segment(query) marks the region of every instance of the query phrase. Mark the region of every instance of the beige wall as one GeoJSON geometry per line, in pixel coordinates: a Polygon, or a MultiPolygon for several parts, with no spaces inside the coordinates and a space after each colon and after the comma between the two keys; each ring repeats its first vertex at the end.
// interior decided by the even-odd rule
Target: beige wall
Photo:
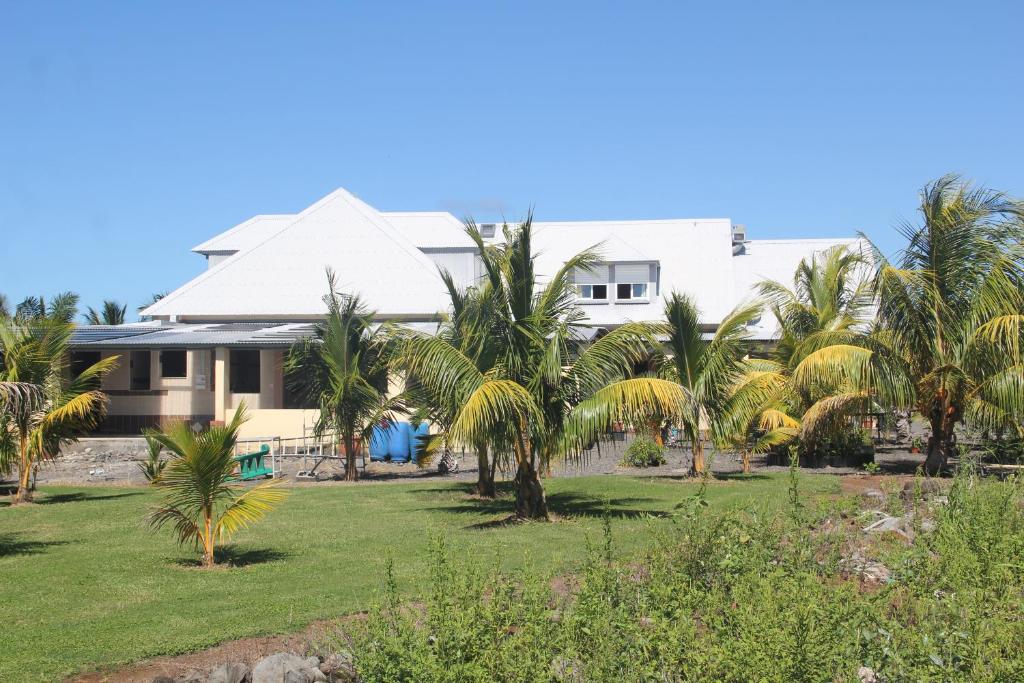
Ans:
{"type": "MultiPolygon", "coordinates": [[[[277,436],[283,438],[300,438],[304,436],[306,428],[312,428],[318,417],[318,411],[314,409],[247,409],[248,419],[242,426],[239,432],[241,438],[252,438],[277,436]]],[[[234,417],[235,408],[227,410],[226,418],[229,422],[234,417]]]]}
{"type": "Polygon", "coordinates": [[[186,350],[187,369],[185,378],[162,378],[158,349],[152,349],[150,355],[150,390],[134,392],[126,395],[119,393],[130,391],[130,349],[102,351],[102,357],[119,356],[118,367],[104,378],[101,387],[111,393],[108,413],[112,415],[137,415],[206,416],[214,414],[214,393],[210,387],[210,350],[186,350]]]}

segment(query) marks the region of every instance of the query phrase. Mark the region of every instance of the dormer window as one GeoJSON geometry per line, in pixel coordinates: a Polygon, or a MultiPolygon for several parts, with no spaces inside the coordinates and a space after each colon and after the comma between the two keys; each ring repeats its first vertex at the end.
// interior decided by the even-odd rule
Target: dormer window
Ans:
{"type": "Polygon", "coordinates": [[[606,301],[608,297],[608,288],[607,284],[586,284],[584,285],[577,285],[577,290],[579,299],[589,301],[606,301]]]}
{"type": "Polygon", "coordinates": [[[485,223],[480,225],[480,231],[481,237],[486,238],[494,238],[496,233],[496,224],[492,223],[485,223]]]}
{"type": "Polygon", "coordinates": [[[616,283],[616,300],[644,300],[648,299],[648,283],[616,283]]]}

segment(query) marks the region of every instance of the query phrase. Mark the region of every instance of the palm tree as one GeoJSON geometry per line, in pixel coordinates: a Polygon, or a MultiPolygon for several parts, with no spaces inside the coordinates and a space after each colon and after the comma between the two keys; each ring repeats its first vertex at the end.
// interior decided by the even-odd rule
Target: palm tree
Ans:
{"type": "Polygon", "coordinates": [[[225,542],[235,532],[259,520],[285,498],[288,494],[275,479],[247,489],[231,482],[237,466],[233,456],[238,430],[246,418],[244,401],[230,423],[223,427],[212,427],[198,434],[186,423],[178,423],[165,431],[153,433],[151,437],[174,455],[153,483],[163,494],[162,504],[150,514],[149,521],[156,529],[171,524],[181,545],[190,544],[201,549],[203,566],[208,568],[214,566],[216,544],[225,542]]]}
{"type": "Polygon", "coordinates": [[[87,308],[86,320],[89,325],[124,325],[127,305],[118,305],[117,301],[104,300],[102,308],[99,312],[91,307],[87,308]]]}
{"type": "Polygon", "coordinates": [[[3,293],[0,293],[0,319],[8,318],[11,315],[10,310],[8,299],[3,293]]]}
{"type": "Polygon", "coordinates": [[[740,376],[729,390],[719,414],[715,438],[717,446],[723,449],[730,448],[740,452],[743,474],[751,473],[751,456],[769,451],[797,438],[801,424],[799,420],[790,414],[791,408],[786,401],[791,399],[787,376],[777,362],[763,359],[747,359],[742,363],[740,376]]]}
{"type": "Polygon", "coordinates": [[[892,263],[880,256],[875,285],[879,293],[879,321],[885,344],[901,357],[912,388],[912,405],[932,426],[926,449],[925,470],[932,475],[944,469],[954,448],[956,425],[964,423],[984,429],[1008,428],[1020,432],[1024,409],[1024,365],[1020,354],[1024,324],[1024,207],[1001,193],[974,187],[953,174],[927,185],[921,193],[921,224],[905,224],[899,229],[908,242],[892,263]]]}
{"type": "MultiPolygon", "coordinates": [[[[472,360],[479,371],[485,373],[492,369],[498,357],[498,346],[489,342],[491,327],[498,319],[494,314],[493,306],[496,287],[487,282],[481,286],[459,287],[446,269],[440,268],[440,274],[448,292],[451,306],[438,329],[436,337],[453,347],[472,360]]],[[[409,376],[406,382],[413,404],[418,406],[418,413],[429,419],[440,428],[439,438],[446,449],[450,447],[451,428],[461,407],[457,402],[445,402],[453,397],[436,394],[417,380],[415,376],[409,376]]],[[[478,473],[476,488],[477,495],[493,498],[496,494],[494,478],[499,453],[486,440],[472,445],[477,455],[478,473]]],[[[486,271],[497,273],[497,268],[493,261],[495,257],[494,251],[487,249],[472,221],[467,221],[466,231],[476,241],[483,262],[487,262],[486,271]]],[[[408,364],[404,352],[395,355],[396,369],[404,370],[408,364]]],[[[415,355],[415,343],[412,348],[415,355]]]]}
{"type": "Polygon", "coordinates": [[[43,397],[38,401],[7,401],[0,417],[0,461],[18,469],[19,483],[15,504],[32,500],[31,475],[41,461],[58,455],[61,446],[71,442],[79,435],[97,426],[105,413],[107,398],[99,388],[100,379],[117,365],[117,356],[104,358],[75,377],[70,376],[68,358],[73,324],[45,317],[26,326],[12,319],[0,322],[0,381],[26,384],[38,387],[43,397]]]}
{"type": "Polygon", "coordinates": [[[48,303],[43,296],[37,297],[31,296],[27,297],[17,305],[15,312],[15,318],[24,323],[45,318],[65,323],[71,323],[77,315],[79,296],[73,292],[67,291],[56,294],[48,303]]]}
{"type": "Polygon", "coordinates": [[[142,304],[137,307],[137,313],[139,313],[139,321],[146,321],[150,320],[150,316],[145,316],[140,314],[148,307],[166,297],[168,293],[167,291],[152,294],[150,300],[142,304]]]}
{"type": "Polygon", "coordinates": [[[358,296],[344,295],[336,291],[334,272],[327,270],[329,292],[324,298],[328,308],[326,319],[317,325],[314,337],[297,342],[290,352],[285,371],[298,393],[320,408],[315,433],[321,436],[329,431],[341,437],[346,456],[345,480],[354,481],[358,478],[356,463],[357,449],[368,443],[375,426],[392,422],[394,412],[404,409],[403,396],[389,397],[388,365],[393,346],[386,330],[380,327],[374,328],[374,312],[366,308],[358,296]]]}
{"type": "Polygon", "coordinates": [[[717,327],[710,339],[705,339],[705,328],[700,322],[700,313],[692,297],[674,291],[666,301],[664,332],[668,338],[665,351],[658,354],[654,362],[657,374],[683,386],[691,398],[689,411],[681,417],[679,424],[691,443],[693,454],[691,473],[700,475],[705,469],[704,445],[706,440],[703,432],[717,429],[718,421],[731,390],[742,374],[744,357],[747,353],[748,325],[757,319],[760,313],[760,303],[743,304],[732,311],[717,327]]]}
{"type": "Polygon", "coordinates": [[[478,234],[473,237],[485,253],[485,289],[491,300],[487,343],[496,358],[491,368],[483,372],[473,357],[443,339],[415,333],[408,335],[403,353],[407,371],[447,405],[459,406],[451,427],[451,440],[469,444],[488,443],[493,450],[511,452],[515,461],[516,518],[548,518],[547,502],[538,472],[552,461],[579,456],[614,419],[645,425],[654,413],[674,417],[683,414],[689,398],[682,386],[662,379],[630,376],[634,367],[648,357],[654,341],[653,325],[637,323],[622,326],[592,344],[581,343],[577,328],[583,316],[577,305],[572,275],[577,269],[591,269],[600,260],[596,251],[590,249],[572,258],[541,287],[535,274],[531,216],[516,228],[505,227],[504,246],[484,245],[478,234]]]}

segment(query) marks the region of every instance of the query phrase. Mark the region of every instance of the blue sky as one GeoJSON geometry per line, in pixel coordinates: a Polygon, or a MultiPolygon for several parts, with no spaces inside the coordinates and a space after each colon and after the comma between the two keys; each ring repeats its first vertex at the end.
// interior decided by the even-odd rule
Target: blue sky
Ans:
{"type": "Polygon", "coordinates": [[[914,216],[917,189],[927,181],[952,170],[1013,194],[1024,194],[1021,2],[779,2],[259,3],[60,3],[0,1],[0,288],[11,300],[73,288],[91,306],[110,297],[135,306],[155,291],[175,288],[204,268],[188,248],[254,214],[297,211],[340,185],[385,210],[450,210],[459,216],[519,218],[531,204],[541,219],[731,217],[755,238],[848,235],[862,229],[887,252],[899,247],[893,226],[914,216]]]}

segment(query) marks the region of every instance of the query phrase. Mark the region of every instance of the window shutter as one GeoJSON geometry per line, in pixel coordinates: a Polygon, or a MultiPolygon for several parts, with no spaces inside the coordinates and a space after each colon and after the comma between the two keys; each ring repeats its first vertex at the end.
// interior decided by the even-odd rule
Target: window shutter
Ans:
{"type": "Polygon", "coordinates": [[[606,284],[609,280],[609,272],[607,266],[597,266],[590,272],[578,269],[575,272],[575,280],[576,284],[606,284]]]}
{"type": "Polygon", "coordinates": [[[649,283],[649,264],[617,264],[615,271],[616,282],[621,283],[649,283]]]}

